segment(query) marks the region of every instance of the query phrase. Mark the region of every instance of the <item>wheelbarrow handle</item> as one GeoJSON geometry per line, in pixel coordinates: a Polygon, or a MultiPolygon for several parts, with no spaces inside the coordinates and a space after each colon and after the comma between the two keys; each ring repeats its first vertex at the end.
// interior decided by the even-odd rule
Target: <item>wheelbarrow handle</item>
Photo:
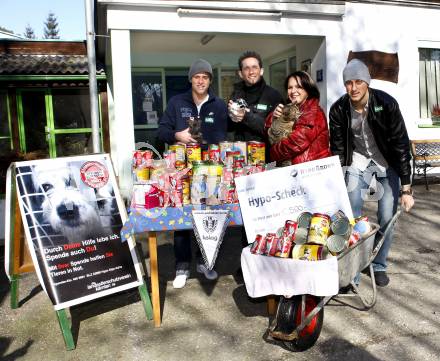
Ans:
{"type": "Polygon", "coordinates": [[[372,260],[376,256],[380,249],[386,237],[392,230],[395,224],[401,213],[402,212],[400,206],[389,222],[386,227],[384,231],[378,230],[377,234],[378,233],[380,237],[379,241],[376,244],[374,249],[372,253],[372,260]]]}

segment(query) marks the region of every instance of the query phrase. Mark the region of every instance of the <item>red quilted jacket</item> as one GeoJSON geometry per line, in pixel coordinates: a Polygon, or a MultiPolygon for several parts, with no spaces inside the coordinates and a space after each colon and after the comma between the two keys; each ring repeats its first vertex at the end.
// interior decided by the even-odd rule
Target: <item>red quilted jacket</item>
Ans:
{"type": "MultiPolygon", "coordinates": [[[[329,130],[325,114],[319,105],[319,99],[307,99],[304,104],[300,107],[301,115],[295,124],[289,136],[272,145],[270,149],[270,155],[271,161],[275,161],[280,162],[286,160],[291,160],[292,164],[296,164],[323,158],[330,156],[331,154],[329,146],[329,130]]],[[[269,129],[272,123],[273,112],[266,118],[265,129],[269,129]]]]}

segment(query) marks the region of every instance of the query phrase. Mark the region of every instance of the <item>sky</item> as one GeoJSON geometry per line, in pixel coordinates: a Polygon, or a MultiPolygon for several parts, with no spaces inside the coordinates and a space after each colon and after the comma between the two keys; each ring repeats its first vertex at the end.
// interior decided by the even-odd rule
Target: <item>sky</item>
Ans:
{"type": "Polygon", "coordinates": [[[0,26],[7,29],[11,30],[16,34],[23,35],[28,24],[32,27],[37,38],[42,39],[44,32],[44,24],[50,11],[53,12],[57,18],[60,40],[83,40],[86,38],[84,0],[0,0],[0,26]]]}

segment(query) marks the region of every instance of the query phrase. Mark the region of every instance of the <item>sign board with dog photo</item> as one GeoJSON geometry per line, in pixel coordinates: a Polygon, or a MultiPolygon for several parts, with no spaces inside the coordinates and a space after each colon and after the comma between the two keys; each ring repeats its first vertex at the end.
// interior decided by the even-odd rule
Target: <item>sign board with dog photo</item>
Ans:
{"type": "Polygon", "coordinates": [[[121,241],[120,230],[127,217],[125,208],[119,193],[109,156],[104,154],[29,161],[15,163],[15,174],[17,194],[28,245],[40,283],[53,303],[55,310],[59,310],[130,288],[141,286],[143,282],[139,262],[136,255],[134,240],[121,241]]]}

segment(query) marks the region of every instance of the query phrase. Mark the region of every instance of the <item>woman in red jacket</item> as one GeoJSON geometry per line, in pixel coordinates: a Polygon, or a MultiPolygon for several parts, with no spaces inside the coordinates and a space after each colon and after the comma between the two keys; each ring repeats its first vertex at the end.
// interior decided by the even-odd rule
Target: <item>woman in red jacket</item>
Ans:
{"type": "MultiPolygon", "coordinates": [[[[284,138],[273,144],[270,149],[270,155],[271,161],[276,161],[279,165],[284,161],[291,161],[291,165],[323,158],[330,156],[331,154],[329,146],[329,132],[326,117],[322,109],[319,105],[320,92],[316,85],[308,73],[302,71],[298,71],[289,75],[285,81],[285,87],[287,90],[288,101],[298,106],[300,113],[299,117],[295,122],[290,133],[284,138]]],[[[281,117],[284,105],[279,104],[274,111],[267,117],[265,125],[266,131],[272,126],[272,119],[281,117]]]]}

